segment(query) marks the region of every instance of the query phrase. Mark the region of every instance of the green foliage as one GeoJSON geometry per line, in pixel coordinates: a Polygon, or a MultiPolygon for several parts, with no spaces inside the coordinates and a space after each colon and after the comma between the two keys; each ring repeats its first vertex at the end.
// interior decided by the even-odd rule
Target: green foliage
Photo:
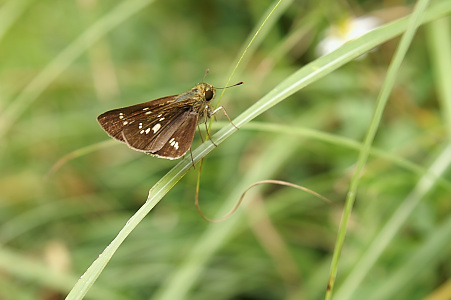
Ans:
{"type": "Polygon", "coordinates": [[[451,119],[451,87],[448,74],[451,66],[450,1],[436,1],[422,14],[418,12],[419,29],[405,17],[413,8],[394,9],[375,2],[342,6],[340,1],[327,6],[322,1],[282,1],[270,15],[277,1],[92,1],[10,0],[0,4],[0,244],[0,299],[64,299],[71,290],[70,299],[139,299],[324,299],[333,257],[332,270],[338,270],[332,299],[422,299],[445,286],[450,277],[451,183],[449,179],[451,119]],[[221,223],[208,223],[201,218],[193,206],[199,163],[193,171],[190,154],[179,161],[163,160],[130,150],[124,145],[110,140],[97,123],[95,117],[106,110],[183,92],[202,80],[206,68],[211,69],[205,81],[218,87],[244,80],[244,85],[227,90],[219,100],[240,130],[236,130],[220,113],[212,127],[212,138],[218,146],[195,139],[192,153],[195,163],[204,157],[199,195],[202,210],[210,218],[225,216],[247,187],[259,180],[276,179],[299,184],[332,200],[333,206],[303,191],[282,186],[264,185],[251,189],[236,213],[221,223]],[[350,10],[378,16],[385,25],[329,54],[318,58],[316,50],[328,26],[353,18],[350,10]],[[338,231],[346,202],[350,213],[343,231],[338,231]],[[414,33],[412,43],[407,39],[402,49],[399,37],[407,30],[414,33]],[[397,51],[400,59],[399,69],[386,74],[397,51]],[[351,182],[356,192],[349,196],[351,182]],[[342,239],[343,249],[334,247],[342,239]],[[404,57],[399,49],[409,50],[404,57]],[[372,117],[379,111],[381,120],[372,117]]]}

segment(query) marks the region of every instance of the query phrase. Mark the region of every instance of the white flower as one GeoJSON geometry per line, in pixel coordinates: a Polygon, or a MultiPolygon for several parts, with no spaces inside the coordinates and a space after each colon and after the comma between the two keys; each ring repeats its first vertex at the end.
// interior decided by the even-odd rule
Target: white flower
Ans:
{"type": "Polygon", "coordinates": [[[380,20],[375,17],[362,17],[358,18],[350,18],[345,20],[337,25],[333,25],[327,30],[324,38],[318,45],[316,51],[319,57],[327,54],[335,50],[341,46],[345,43],[349,41],[357,38],[363,35],[372,30],[381,24],[380,20]]]}

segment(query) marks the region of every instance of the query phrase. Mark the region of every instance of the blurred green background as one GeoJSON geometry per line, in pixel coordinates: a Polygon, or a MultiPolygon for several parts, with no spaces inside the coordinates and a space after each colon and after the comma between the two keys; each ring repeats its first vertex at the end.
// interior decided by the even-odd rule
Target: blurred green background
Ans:
{"type": "MultiPolygon", "coordinates": [[[[205,81],[217,87],[225,85],[244,47],[276,1],[190,1],[2,0],[0,10],[0,299],[64,299],[74,284],[145,201],[149,189],[176,163],[130,150],[126,145],[111,141],[96,122],[96,116],[107,110],[184,92],[202,80],[206,68],[211,69],[205,81]],[[79,155],[50,171],[60,159],[73,152],[79,155]]],[[[279,179],[304,186],[334,201],[333,206],[297,189],[272,185],[261,186],[246,198],[235,218],[241,218],[201,267],[200,276],[186,281],[186,286],[172,286],[187,254],[202,247],[201,238],[209,228],[225,226],[229,220],[216,224],[208,223],[198,215],[194,203],[198,167],[187,174],[129,236],[88,293],[87,299],[166,299],[170,289],[188,290],[186,299],[323,299],[327,284],[331,259],[345,197],[359,152],[345,143],[321,141],[319,131],[361,142],[369,126],[379,91],[399,39],[383,44],[363,58],[353,61],[269,110],[252,123],[239,130],[207,156],[203,164],[199,196],[203,213],[212,218],[228,197],[238,200],[244,189],[236,188],[245,180],[279,179]],[[294,134],[298,128],[317,130],[305,136],[294,134]],[[269,132],[263,125],[285,125],[269,132]]],[[[337,280],[338,295],[348,275],[355,271],[358,259],[373,249],[375,238],[400,205],[407,205],[409,197],[419,197],[417,205],[368,273],[357,275],[363,278],[350,299],[450,299],[451,250],[450,237],[450,172],[442,174],[442,181],[424,194],[417,193],[419,180],[448,143],[450,117],[437,86],[433,65],[441,61],[434,50],[432,29],[420,28],[403,64],[373,146],[415,166],[416,173],[399,162],[371,155],[362,179],[342,255],[337,280]],[[448,298],[431,298],[444,291],[448,298]]],[[[230,83],[245,81],[244,85],[228,90],[220,101],[233,119],[292,73],[318,57],[317,47],[332,24],[342,24],[356,16],[375,16],[382,24],[405,16],[413,8],[404,1],[297,1],[284,1],[266,25],[256,48],[248,53],[230,83]]],[[[213,131],[228,123],[219,113],[213,131]]],[[[193,146],[201,144],[197,134],[193,146]]]]}

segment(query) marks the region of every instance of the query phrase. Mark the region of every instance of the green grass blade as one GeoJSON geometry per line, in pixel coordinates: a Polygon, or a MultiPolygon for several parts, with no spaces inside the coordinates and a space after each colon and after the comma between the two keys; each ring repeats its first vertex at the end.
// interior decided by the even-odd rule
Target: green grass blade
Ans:
{"type": "MultiPolygon", "coordinates": [[[[370,296],[367,300],[388,299],[397,299],[400,291],[404,291],[410,284],[410,289],[416,285],[411,282],[421,282],[428,273],[423,271],[439,264],[439,260],[449,258],[449,238],[451,235],[451,215],[442,225],[438,226],[424,242],[421,247],[414,252],[401,266],[388,275],[383,285],[375,286],[373,293],[369,293],[370,296]]],[[[427,299],[446,299],[444,294],[443,297],[429,298],[427,299]]],[[[447,155],[450,155],[449,150],[447,155]]]]}
{"type": "MultiPolygon", "coordinates": [[[[234,66],[230,71],[230,75],[225,85],[228,86],[234,74],[238,67],[244,68],[247,62],[243,60],[245,56],[252,57],[253,54],[257,49],[272,28],[282,15],[289,7],[293,1],[289,0],[281,1],[283,0],[276,0],[273,5],[271,5],[267,12],[263,14],[264,18],[257,22],[258,26],[254,28],[251,32],[255,32],[255,34],[249,37],[244,43],[244,47],[238,52],[243,54],[231,65],[234,66]]],[[[221,95],[224,93],[224,89],[221,95]]]]}
{"type": "Polygon", "coordinates": [[[426,26],[427,32],[427,36],[429,40],[427,44],[429,47],[432,64],[432,68],[437,86],[438,98],[442,108],[444,121],[448,132],[448,136],[451,137],[451,86],[449,78],[449,70],[451,70],[451,32],[450,30],[451,26],[449,17],[447,18],[442,18],[431,23],[426,26]]]}
{"type": "MultiPolygon", "coordinates": [[[[22,254],[4,247],[0,247],[0,267],[2,271],[28,281],[41,284],[47,287],[63,293],[69,289],[76,278],[73,275],[62,273],[50,268],[43,262],[24,253],[22,254]],[[58,277],[58,281],[54,279],[58,277]]],[[[97,299],[126,300],[127,298],[122,296],[117,293],[110,290],[108,286],[100,286],[93,287],[91,295],[97,299]]],[[[3,299],[14,299],[9,297],[8,297],[3,299]]],[[[0,291],[0,297],[2,294],[0,291]]]]}
{"type": "MultiPolygon", "coordinates": [[[[436,185],[436,179],[443,175],[444,171],[447,169],[451,162],[451,145],[448,145],[440,154],[432,164],[427,174],[424,175],[409,195],[404,200],[369,246],[367,251],[364,254],[340,288],[337,292],[336,299],[351,299],[352,295],[358,287],[376,261],[387,246],[412,212],[426,195],[436,185]]],[[[387,298],[378,298],[382,300],[387,298]]],[[[385,281],[389,283],[390,281],[385,281]]]]}
{"type": "Polygon", "coordinates": [[[31,0],[17,0],[13,1],[8,1],[1,7],[0,12],[0,42],[8,30],[20,16],[28,6],[31,0]]]}
{"type": "MultiPolygon", "coordinates": [[[[326,299],[331,299],[338,267],[338,263],[346,234],[348,224],[354,204],[358,187],[360,183],[360,179],[368,158],[370,150],[372,144],[381,120],[383,112],[388,101],[389,96],[395,84],[397,75],[402,62],[413,39],[415,33],[420,24],[424,13],[428,5],[429,1],[425,0],[420,0],[417,4],[409,20],[409,24],[405,33],[402,37],[399,46],[396,51],[393,60],[388,69],[386,78],[382,87],[381,93],[379,95],[375,112],[365,139],[364,144],[359,156],[355,172],[352,178],[346,201],[344,214],[343,213],[331,266],[330,278],[326,295],[326,299]]],[[[360,276],[348,282],[356,288],[364,276],[360,276]]],[[[347,294],[336,298],[348,299],[347,294]]],[[[348,289],[352,291],[352,287],[348,289]]]]}

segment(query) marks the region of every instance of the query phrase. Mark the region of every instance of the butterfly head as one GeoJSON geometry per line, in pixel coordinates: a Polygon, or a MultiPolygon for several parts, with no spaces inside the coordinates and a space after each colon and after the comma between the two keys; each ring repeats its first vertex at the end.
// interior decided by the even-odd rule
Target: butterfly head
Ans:
{"type": "Polygon", "coordinates": [[[209,102],[214,99],[216,95],[216,91],[215,87],[210,84],[206,83],[200,83],[193,88],[196,89],[197,89],[201,97],[205,99],[205,101],[209,102]]]}
{"type": "Polygon", "coordinates": [[[215,98],[215,94],[216,96],[216,91],[215,87],[207,83],[201,83],[197,85],[193,88],[194,92],[200,95],[203,99],[208,102],[215,98]]]}

